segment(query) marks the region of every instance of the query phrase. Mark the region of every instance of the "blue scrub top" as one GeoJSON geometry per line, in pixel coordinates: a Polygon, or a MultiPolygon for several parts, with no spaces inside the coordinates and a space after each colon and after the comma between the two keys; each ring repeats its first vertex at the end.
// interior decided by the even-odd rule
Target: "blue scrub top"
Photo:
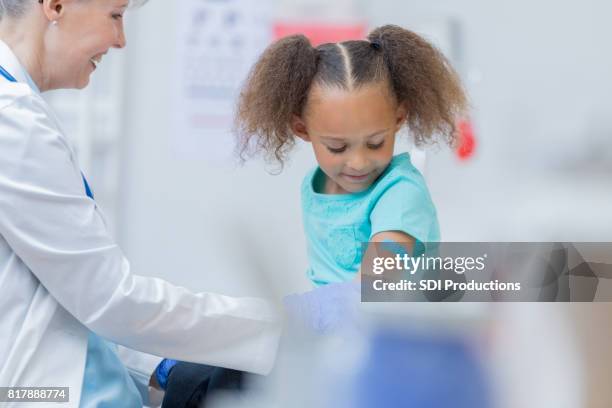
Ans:
{"type": "MultiPolygon", "coordinates": [[[[140,408],[144,405],[141,396],[126,368],[117,355],[117,346],[101,338],[91,331],[88,337],[88,345],[80,407],[85,408],[140,408]]],[[[94,196],[85,177],[83,175],[84,188],[86,195],[93,200],[94,196]]]]}
{"type": "Polygon", "coordinates": [[[143,402],[140,394],[126,368],[119,359],[116,350],[116,345],[106,341],[95,334],[90,332],[88,339],[87,357],[80,406],[84,408],[142,408],[143,402]]]}

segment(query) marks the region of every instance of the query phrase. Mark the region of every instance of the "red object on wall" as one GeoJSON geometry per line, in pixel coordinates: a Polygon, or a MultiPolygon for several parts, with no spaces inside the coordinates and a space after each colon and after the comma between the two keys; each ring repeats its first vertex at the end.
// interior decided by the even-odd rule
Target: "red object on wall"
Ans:
{"type": "Polygon", "coordinates": [[[275,40],[279,39],[286,36],[296,34],[304,34],[311,42],[314,47],[324,43],[336,42],[340,42],[348,40],[364,40],[367,28],[365,23],[349,24],[327,23],[300,23],[278,22],[274,24],[273,30],[275,40]]]}
{"type": "Polygon", "coordinates": [[[476,146],[476,140],[472,122],[468,119],[465,120],[461,120],[458,124],[458,145],[456,151],[458,157],[462,160],[466,160],[472,157],[474,153],[476,146]]]}

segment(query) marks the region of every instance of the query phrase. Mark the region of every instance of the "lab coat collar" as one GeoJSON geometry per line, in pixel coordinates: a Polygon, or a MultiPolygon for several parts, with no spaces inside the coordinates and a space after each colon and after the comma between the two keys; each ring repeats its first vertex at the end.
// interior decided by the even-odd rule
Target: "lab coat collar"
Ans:
{"type": "Polygon", "coordinates": [[[0,63],[19,83],[27,83],[36,93],[40,93],[40,90],[26,70],[21,64],[14,53],[4,41],[0,40],[0,63]]]}

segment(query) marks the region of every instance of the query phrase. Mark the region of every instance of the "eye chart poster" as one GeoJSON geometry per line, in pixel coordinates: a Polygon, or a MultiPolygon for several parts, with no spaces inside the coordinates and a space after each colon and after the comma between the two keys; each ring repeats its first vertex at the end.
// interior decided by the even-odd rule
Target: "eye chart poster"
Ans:
{"type": "Polygon", "coordinates": [[[173,85],[174,102],[173,100],[172,144],[179,156],[186,159],[202,159],[215,162],[226,163],[231,160],[235,144],[231,133],[235,105],[241,86],[258,56],[272,40],[272,9],[271,0],[181,0],[175,3],[178,8],[176,63],[173,85]]]}

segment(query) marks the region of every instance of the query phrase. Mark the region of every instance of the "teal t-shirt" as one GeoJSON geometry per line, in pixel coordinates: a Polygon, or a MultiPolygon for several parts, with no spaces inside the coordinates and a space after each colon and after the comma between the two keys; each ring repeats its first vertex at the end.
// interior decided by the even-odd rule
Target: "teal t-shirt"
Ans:
{"type": "Polygon", "coordinates": [[[362,256],[362,243],[370,241],[371,237],[379,232],[392,231],[401,231],[423,243],[440,241],[440,236],[436,210],[431,198],[423,176],[412,164],[408,152],[393,157],[392,161],[376,182],[362,192],[350,194],[321,194],[318,186],[323,184],[324,175],[318,166],[305,177],[302,186],[302,202],[303,220],[306,238],[309,264],[307,276],[316,286],[336,282],[352,280],[359,269],[362,256]]]}

